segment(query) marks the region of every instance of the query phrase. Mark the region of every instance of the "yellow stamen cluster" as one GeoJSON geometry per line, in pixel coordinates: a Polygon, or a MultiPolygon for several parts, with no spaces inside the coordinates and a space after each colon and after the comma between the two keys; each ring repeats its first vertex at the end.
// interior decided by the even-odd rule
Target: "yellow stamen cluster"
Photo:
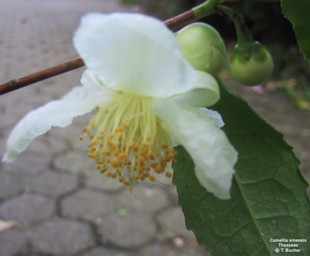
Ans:
{"type": "Polygon", "coordinates": [[[96,161],[97,165],[96,168],[102,173],[109,177],[117,179],[123,184],[132,186],[136,181],[147,179],[151,181],[156,181],[155,175],[163,173],[168,177],[172,177],[171,168],[171,163],[175,154],[170,137],[161,127],[161,122],[156,116],[152,108],[152,99],[147,97],[142,97],[125,94],[116,94],[112,99],[103,106],[96,108],[97,112],[88,125],[82,129],[84,134],[80,138],[82,141],[86,135],[90,141],[88,148],[88,156],[96,161]]]}

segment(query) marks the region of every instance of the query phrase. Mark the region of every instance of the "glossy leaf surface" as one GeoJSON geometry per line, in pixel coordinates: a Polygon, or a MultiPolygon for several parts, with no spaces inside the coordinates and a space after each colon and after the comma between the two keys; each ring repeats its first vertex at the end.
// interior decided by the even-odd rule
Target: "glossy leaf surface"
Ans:
{"type": "Polygon", "coordinates": [[[179,201],[184,213],[187,227],[194,232],[199,243],[203,244],[210,252],[212,256],[258,256],[277,255],[276,251],[281,248],[273,239],[305,239],[309,241],[297,243],[300,250],[297,254],[303,256],[310,255],[310,205],[306,193],[307,185],[300,173],[298,167],[299,163],[288,144],[283,140],[283,136],[264,121],[242,100],[228,93],[222,86],[220,102],[215,106],[216,111],[220,112],[226,124],[224,129],[229,139],[239,153],[239,158],[236,168],[236,172],[232,187],[230,200],[221,200],[206,191],[199,183],[195,175],[193,162],[183,148],[178,148],[177,160],[174,166],[174,175],[173,180],[178,189],[179,201]]]}

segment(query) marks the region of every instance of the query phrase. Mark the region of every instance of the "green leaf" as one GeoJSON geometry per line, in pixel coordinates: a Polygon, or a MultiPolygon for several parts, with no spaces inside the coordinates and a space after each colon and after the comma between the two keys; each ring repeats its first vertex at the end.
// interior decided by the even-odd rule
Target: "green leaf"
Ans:
{"type": "Polygon", "coordinates": [[[239,153],[239,157],[236,167],[231,193],[232,198],[228,200],[221,200],[206,191],[199,183],[194,172],[194,165],[189,156],[183,148],[179,146],[176,162],[174,166],[174,174],[173,181],[177,188],[179,196],[179,202],[184,213],[187,228],[194,232],[199,243],[203,244],[214,256],[256,256],[279,255],[274,251],[280,246],[275,242],[271,242],[271,239],[308,239],[308,242],[298,242],[298,249],[302,250],[298,254],[288,253],[288,255],[298,255],[303,256],[310,255],[310,205],[306,193],[307,184],[302,177],[298,168],[298,161],[292,152],[291,147],[284,142],[283,136],[264,121],[242,100],[232,95],[225,90],[221,85],[221,101],[214,107],[222,116],[225,122],[224,129],[229,139],[239,153]]]}
{"type": "Polygon", "coordinates": [[[300,49],[303,54],[305,58],[309,63],[310,60],[310,4],[310,0],[300,0],[296,1],[290,0],[281,0],[281,4],[283,15],[292,23],[300,49]]]}

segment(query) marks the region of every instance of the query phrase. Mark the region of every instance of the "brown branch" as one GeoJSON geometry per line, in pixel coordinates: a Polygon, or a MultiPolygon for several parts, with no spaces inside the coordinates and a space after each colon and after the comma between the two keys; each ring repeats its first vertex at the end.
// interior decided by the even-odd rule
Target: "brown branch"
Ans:
{"type": "MultiPolygon", "coordinates": [[[[0,85],[0,95],[2,95],[29,85],[64,73],[84,66],[83,60],[79,57],[76,58],[61,64],[27,75],[18,79],[13,79],[5,83],[0,85]]],[[[174,29],[191,21],[195,20],[195,16],[191,10],[190,10],[181,14],[169,19],[165,21],[166,26],[170,28],[170,29],[174,29]]]]}
{"type": "Polygon", "coordinates": [[[176,29],[181,26],[185,24],[194,20],[195,20],[195,18],[194,14],[192,10],[190,10],[171,18],[165,21],[165,25],[169,28],[173,30],[174,29],[176,29]]]}
{"type": "Polygon", "coordinates": [[[18,79],[13,79],[6,83],[0,85],[0,95],[16,90],[29,85],[58,75],[78,68],[84,66],[84,63],[82,59],[78,57],[78,58],[73,59],[66,62],[49,68],[44,70],[38,71],[38,72],[27,75],[18,79]]]}

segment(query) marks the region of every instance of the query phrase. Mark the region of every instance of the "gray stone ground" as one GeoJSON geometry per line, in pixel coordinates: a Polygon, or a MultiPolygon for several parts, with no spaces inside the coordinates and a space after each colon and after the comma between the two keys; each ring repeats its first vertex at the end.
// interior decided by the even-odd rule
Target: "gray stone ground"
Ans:
{"type": "MultiPolygon", "coordinates": [[[[85,156],[86,145],[79,141],[81,126],[86,124],[88,117],[80,118],[71,126],[65,129],[56,129],[37,139],[25,153],[13,164],[1,164],[0,177],[0,220],[15,221],[17,226],[0,232],[0,256],[53,255],[98,256],[128,256],[132,255],[145,256],[199,256],[208,255],[196,243],[193,234],[186,230],[182,213],[177,204],[176,191],[169,180],[164,180],[155,184],[144,184],[137,186],[132,194],[118,184],[105,179],[94,170],[94,164],[85,156]]],[[[0,13],[0,83],[60,63],[77,56],[71,42],[73,34],[78,25],[81,16],[90,11],[112,12],[126,10],[115,0],[1,0],[0,13]]],[[[29,111],[52,99],[58,98],[71,88],[78,84],[83,68],[0,97],[0,155],[4,154],[6,137],[17,121],[29,111]]]]}
{"type": "MultiPolygon", "coordinates": [[[[132,194],[118,184],[104,178],[95,172],[93,163],[85,155],[86,145],[79,141],[80,130],[90,116],[77,119],[69,128],[53,130],[37,139],[25,153],[13,164],[0,164],[0,220],[16,221],[15,227],[0,232],[0,256],[126,256],[199,256],[208,255],[197,244],[192,233],[186,230],[182,213],[177,204],[177,193],[169,180],[162,180],[154,184],[145,183],[137,186],[132,194]]],[[[72,36],[79,23],[80,16],[90,11],[114,12],[126,10],[115,0],[1,0],[0,13],[0,83],[65,61],[77,55],[71,43],[72,36]]],[[[298,110],[288,103],[286,97],[280,93],[274,93],[262,96],[256,95],[241,87],[232,86],[233,90],[246,97],[256,109],[282,132],[293,146],[302,163],[301,167],[309,179],[310,125],[309,112],[298,110]]],[[[79,69],[0,97],[0,156],[4,153],[6,139],[9,132],[17,121],[29,111],[52,99],[58,98],[71,88],[78,84],[83,69],[79,69]]]]}

